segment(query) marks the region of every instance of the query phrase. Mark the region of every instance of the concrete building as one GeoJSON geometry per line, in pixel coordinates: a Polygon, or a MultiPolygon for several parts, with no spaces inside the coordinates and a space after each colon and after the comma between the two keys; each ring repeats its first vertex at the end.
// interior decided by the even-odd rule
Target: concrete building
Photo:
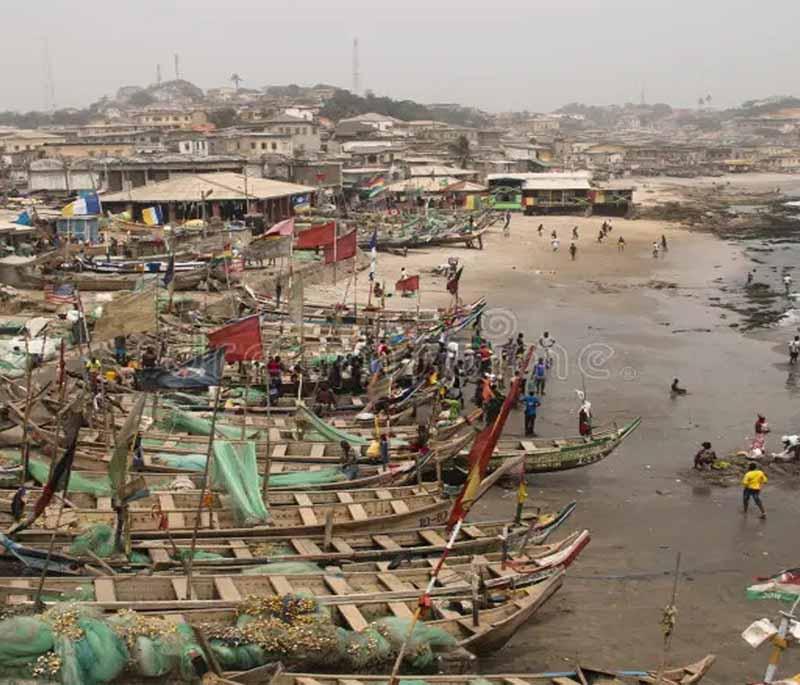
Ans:
{"type": "Polygon", "coordinates": [[[278,154],[290,157],[294,154],[292,138],[289,134],[240,129],[230,129],[208,136],[209,150],[210,154],[231,154],[244,155],[251,158],[266,154],[278,154]]]}
{"type": "Polygon", "coordinates": [[[319,126],[314,122],[303,117],[299,117],[286,114],[268,119],[261,126],[264,132],[287,135],[291,137],[292,150],[299,155],[308,154],[317,154],[321,148],[321,139],[319,126]]]}
{"type": "Polygon", "coordinates": [[[273,222],[292,216],[293,200],[300,196],[311,196],[317,188],[268,179],[256,178],[236,173],[216,173],[187,175],[121,192],[103,195],[103,205],[113,212],[125,210],[130,211],[135,220],[139,220],[143,209],[154,206],[160,207],[165,218],[172,224],[199,213],[206,217],[229,218],[246,214],[262,214],[266,221],[273,222]]]}
{"type": "Polygon", "coordinates": [[[68,194],[80,190],[92,190],[123,191],[182,176],[213,172],[230,172],[241,173],[244,168],[244,158],[228,156],[199,156],[175,154],[152,156],[147,155],[119,158],[112,158],[43,159],[33,161],[28,165],[27,182],[29,192],[46,192],[68,194]]]}
{"type": "Polygon", "coordinates": [[[132,118],[138,126],[161,128],[179,128],[190,129],[207,125],[209,123],[207,113],[203,110],[196,109],[192,110],[158,108],[159,109],[146,109],[133,114],[132,118]]]}
{"type": "Polygon", "coordinates": [[[61,143],[65,141],[65,137],[60,135],[56,135],[37,130],[20,129],[4,133],[0,133],[0,155],[9,156],[19,153],[35,151],[48,144],[61,143]]]}

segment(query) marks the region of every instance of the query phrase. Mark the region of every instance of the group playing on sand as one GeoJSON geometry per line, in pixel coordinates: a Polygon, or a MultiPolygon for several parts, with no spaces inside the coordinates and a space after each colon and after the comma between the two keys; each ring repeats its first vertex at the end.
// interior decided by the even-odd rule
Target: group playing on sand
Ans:
{"type": "MultiPolygon", "coordinates": [[[[578,242],[580,237],[579,226],[575,225],[572,229],[568,250],[572,261],[577,260],[578,248],[578,242]]],[[[666,236],[662,234],[659,240],[653,242],[652,252],[653,258],[658,258],[663,255],[668,251],[668,244],[666,236]]],[[[601,244],[606,242],[613,230],[612,222],[604,220],[598,232],[596,241],[601,244]]],[[[561,241],[555,228],[550,231],[550,244],[553,252],[559,252],[561,245],[561,241]]],[[[623,236],[619,235],[616,240],[617,250],[621,253],[625,251],[626,246],[626,242],[623,236]]],[[[540,223],[537,228],[537,233],[539,237],[543,237],[545,230],[544,224],[540,223]]],[[[507,225],[503,230],[507,232],[507,225]]]]}

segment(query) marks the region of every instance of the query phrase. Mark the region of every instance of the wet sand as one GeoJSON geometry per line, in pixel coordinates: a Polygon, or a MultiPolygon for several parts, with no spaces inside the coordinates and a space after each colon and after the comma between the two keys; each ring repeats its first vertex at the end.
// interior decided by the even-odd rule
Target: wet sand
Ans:
{"type": "MultiPolygon", "coordinates": [[[[559,535],[584,526],[591,530],[593,541],[569,572],[563,590],[500,652],[482,666],[493,671],[558,669],[576,661],[609,667],[656,668],[662,657],[661,610],[670,598],[676,553],[682,554],[677,627],[668,661],[675,664],[693,661],[712,651],[720,657],[706,683],[730,683],[756,680],[767,666],[767,650],[752,651],[739,634],[754,619],[776,615],[777,602],[748,603],[743,593],[755,575],[768,575],[798,563],[793,551],[796,532],[797,483],[770,483],[765,490],[767,521],[740,513],[740,488],[711,488],[692,480],[689,467],[700,442],[710,439],[720,455],[744,447],[757,411],[765,412],[775,432],[767,445],[776,449],[780,433],[797,429],[797,384],[788,369],[784,331],[774,330],[746,336],[731,327],[738,315],[712,306],[722,287],[741,288],[749,264],[740,246],[661,222],[614,220],[610,241],[601,245],[595,241],[602,217],[523,217],[514,215],[508,240],[498,226],[488,234],[483,251],[453,247],[414,251],[406,257],[379,255],[379,275],[391,287],[402,266],[422,276],[422,308],[448,304],[444,279],[428,275],[428,270],[454,254],[465,264],[461,293],[465,302],[486,294],[490,303],[484,323],[497,344],[521,330],[532,343],[547,328],[560,345],[555,377],[550,379],[536,425],[541,437],[577,433],[575,389],[582,387],[581,369],[598,425],[642,415],[642,426],[621,448],[602,463],[579,470],[530,478],[528,506],[551,508],[576,498],[579,509],[559,535]],[[572,263],[566,250],[572,226],[578,224],[580,233],[578,259],[572,263]],[[661,260],[651,258],[651,243],[665,233],[671,249],[661,260]],[[688,396],[672,399],[667,389],[675,376],[690,390],[688,396]],[[562,242],[558,254],[550,250],[549,231],[555,228],[562,242]],[[623,234],[628,244],[622,255],[613,243],[623,234]],[[539,222],[546,226],[543,239],[535,233],[539,222]]],[[[475,517],[513,515],[515,494],[499,491],[476,508],[475,517]]],[[[800,671],[798,655],[787,653],[784,674],[800,671]]],[[[519,435],[523,417],[514,411],[506,430],[519,435]]],[[[415,307],[414,299],[392,297],[386,305],[415,307]]],[[[366,302],[366,277],[359,277],[359,301],[366,302]]],[[[333,288],[319,288],[331,297],[333,288]]]]}

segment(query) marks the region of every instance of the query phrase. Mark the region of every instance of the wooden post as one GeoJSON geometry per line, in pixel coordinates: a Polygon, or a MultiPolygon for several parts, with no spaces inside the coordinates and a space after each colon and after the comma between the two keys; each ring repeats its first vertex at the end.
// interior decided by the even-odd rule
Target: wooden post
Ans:
{"type": "Polygon", "coordinates": [[[245,370],[245,387],[243,411],[243,419],[241,433],[241,439],[243,442],[246,438],[246,432],[248,413],[248,407],[250,383],[250,369],[248,365],[245,370]]]}
{"type": "Polygon", "coordinates": [[[480,583],[479,566],[473,559],[472,566],[471,581],[472,621],[473,627],[478,627],[480,622],[479,615],[479,581],[480,583]]]}
{"type": "Polygon", "coordinates": [[[270,430],[269,425],[266,430],[265,454],[264,455],[264,470],[262,488],[262,497],[265,504],[268,504],[268,499],[271,463],[271,449],[269,433],[270,430]]]}
{"type": "Polygon", "coordinates": [[[201,489],[193,529],[189,558],[187,564],[187,596],[183,599],[189,599],[193,593],[192,580],[193,560],[196,547],[197,536],[205,500],[205,495],[208,488],[208,477],[210,464],[213,453],[213,446],[215,437],[216,421],[219,409],[221,390],[221,384],[216,387],[214,404],[207,450],[201,489]]]}
{"type": "Polygon", "coordinates": [[[327,511],[325,518],[324,535],[324,541],[323,548],[326,552],[330,550],[333,532],[333,510],[332,508],[327,511]]]}
{"type": "Polygon", "coordinates": [[[22,450],[21,456],[22,468],[20,476],[20,485],[22,486],[26,481],[28,472],[30,455],[30,436],[28,428],[30,417],[32,401],[32,365],[29,350],[29,334],[26,326],[24,338],[26,362],[26,396],[23,431],[22,450]]]}

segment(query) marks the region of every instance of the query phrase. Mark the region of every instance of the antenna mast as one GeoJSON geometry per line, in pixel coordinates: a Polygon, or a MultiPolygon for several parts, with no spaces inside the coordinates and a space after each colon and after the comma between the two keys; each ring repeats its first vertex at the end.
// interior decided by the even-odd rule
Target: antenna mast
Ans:
{"type": "Polygon", "coordinates": [[[179,81],[181,77],[180,72],[180,67],[179,54],[174,52],[174,61],[175,79],[179,81]]]}
{"type": "Polygon", "coordinates": [[[52,65],[49,50],[49,43],[46,36],[43,40],[43,55],[45,72],[44,93],[45,106],[46,110],[53,112],[56,107],[54,77],[53,79],[52,65]]]}
{"type": "Polygon", "coordinates": [[[352,82],[353,94],[358,95],[360,90],[359,56],[358,51],[359,44],[358,37],[353,38],[352,61],[352,82]]]}
{"type": "Polygon", "coordinates": [[[161,85],[162,80],[161,65],[157,63],[156,70],[156,81],[157,85],[161,85]]]}

